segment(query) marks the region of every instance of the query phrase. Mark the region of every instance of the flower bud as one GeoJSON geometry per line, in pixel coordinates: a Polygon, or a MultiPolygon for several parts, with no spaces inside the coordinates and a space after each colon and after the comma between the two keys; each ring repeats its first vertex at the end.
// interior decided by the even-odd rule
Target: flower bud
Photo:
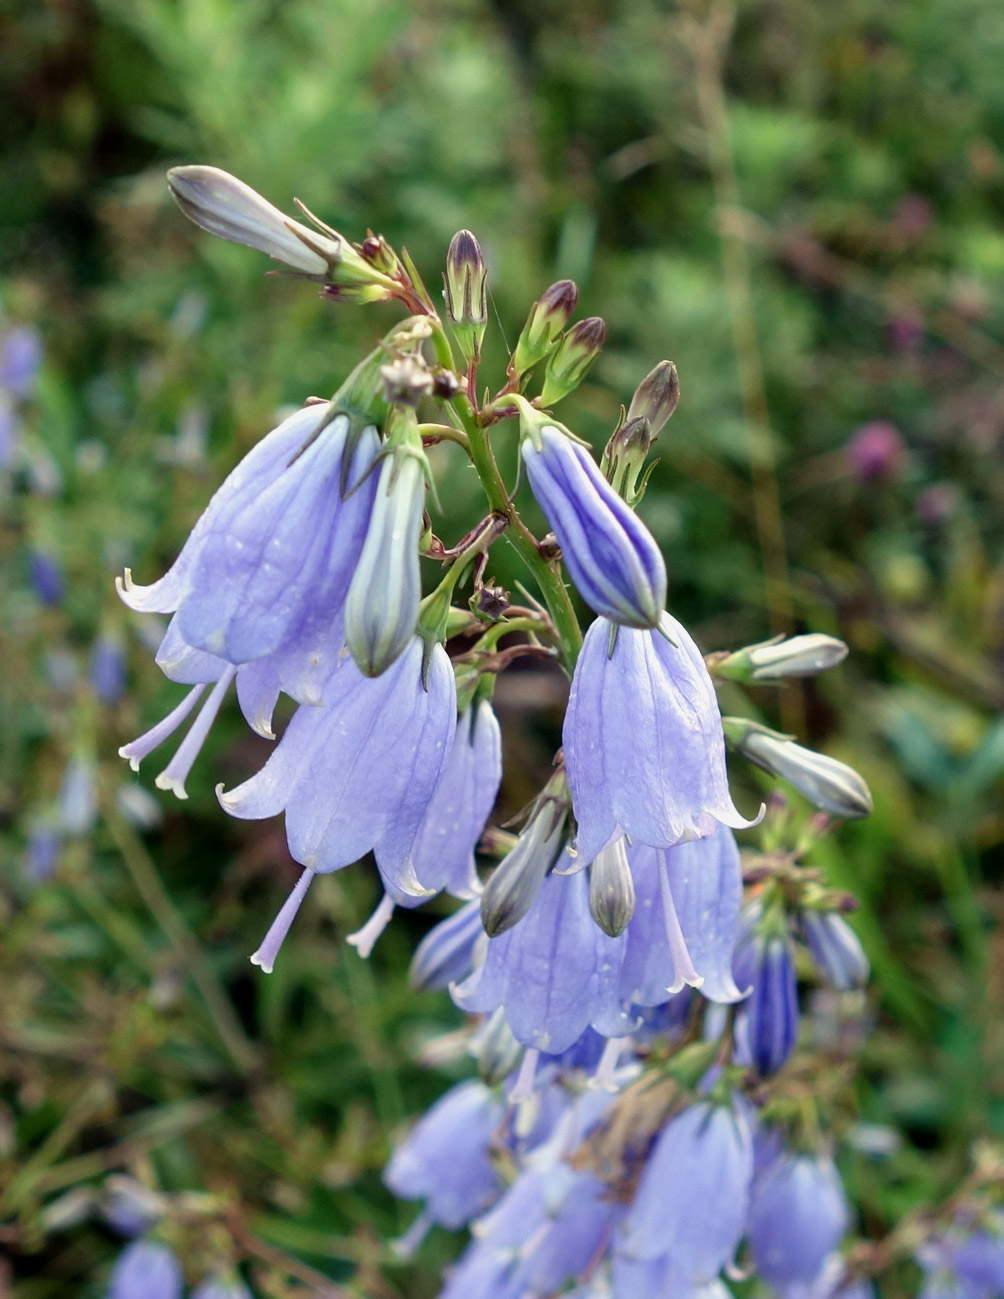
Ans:
{"type": "Polygon", "coordinates": [[[521,375],[530,369],[548,354],[567,325],[577,305],[578,289],[572,280],[563,280],[551,285],[533,306],[517,342],[512,359],[512,369],[516,375],[521,375]]]}
{"type": "Polygon", "coordinates": [[[472,1050],[477,1060],[479,1077],[488,1086],[497,1086],[516,1069],[520,1062],[524,1048],[514,1035],[508,1023],[504,1006],[500,1005],[488,1018],[472,1044],[472,1050]]]}
{"type": "Polygon", "coordinates": [[[636,390],[627,412],[627,424],[637,419],[647,420],[653,440],[657,437],[662,428],[673,414],[679,401],[680,387],[678,374],[675,364],[670,361],[662,361],[649,373],[636,390]]]}
{"type": "Polygon", "coordinates": [[[470,973],[475,963],[475,951],[478,941],[484,937],[480,915],[479,902],[476,898],[432,929],[421,941],[415,951],[409,970],[409,980],[412,987],[420,991],[444,991],[451,983],[460,982],[470,973]]]}
{"type": "Polygon", "coordinates": [[[250,187],[230,174],[215,167],[197,165],[172,168],[166,175],[172,195],[185,215],[202,228],[227,240],[258,249],[293,269],[309,275],[325,276],[342,259],[345,240],[336,241],[309,230],[281,212],[250,187]]]}
{"type": "Polygon", "coordinates": [[[600,317],[591,317],[577,323],[564,335],[548,359],[543,385],[539,400],[542,407],[549,407],[564,398],[580,384],[601,351],[606,335],[606,325],[600,317]]]}
{"type": "Polygon", "coordinates": [[[480,347],[487,321],[486,284],[487,270],[478,241],[469,230],[461,230],[452,239],[447,256],[446,271],[444,275],[444,294],[448,319],[453,327],[458,344],[468,364],[475,364],[480,356],[480,347]]]}
{"type": "Polygon", "coordinates": [[[657,626],[665,606],[667,578],[663,556],[644,524],[606,481],[589,451],[558,427],[524,409],[522,455],[533,492],[556,536],[573,582],[587,604],[599,614],[619,624],[641,628],[657,626]]]}
{"type": "Polygon", "coordinates": [[[807,910],[801,913],[802,930],[813,961],[822,977],[837,991],[847,991],[863,988],[868,981],[870,970],[868,961],[857,935],[838,913],[807,910]]]}
{"type": "Polygon", "coordinates": [[[364,674],[375,678],[391,666],[410,643],[418,621],[421,587],[418,546],[422,525],[425,495],[425,468],[414,449],[404,448],[389,452],[384,459],[366,537],[349,589],[345,607],[345,641],[357,665],[364,674]]]}
{"type": "Polygon", "coordinates": [[[626,929],[634,914],[636,897],[633,876],[628,862],[624,837],[602,850],[589,867],[589,910],[597,925],[611,937],[617,937],[626,929]]]}
{"type": "Polygon", "coordinates": [[[561,849],[565,826],[566,807],[545,796],[541,799],[515,845],[495,870],[486,885],[480,901],[482,924],[488,935],[493,938],[507,931],[528,913],[561,849]]]}
{"type": "Polygon", "coordinates": [[[766,683],[780,681],[786,678],[814,675],[842,662],[848,651],[846,644],[837,638],[822,634],[814,633],[784,639],[778,638],[741,649],[729,655],[714,666],[715,675],[744,683],[766,683]]]}
{"type": "Polygon", "coordinates": [[[286,216],[245,183],[219,168],[197,165],[172,168],[166,177],[173,196],[184,214],[203,229],[229,241],[256,248],[299,273],[328,281],[327,295],[359,302],[379,300],[394,296],[396,282],[361,255],[345,238],[313,217],[301,203],[301,208],[320,229],[313,230],[286,216]]]}
{"type": "Polygon", "coordinates": [[[740,1044],[740,1054],[764,1077],[772,1075],[782,1067],[792,1052],[798,1036],[799,1016],[795,970],[789,942],[785,934],[773,932],[768,934],[758,933],[735,956],[735,980],[740,989],[752,984],[751,996],[742,1004],[737,1021],[737,1039],[740,1044]]]}
{"type": "Polygon", "coordinates": [[[734,750],[757,765],[789,782],[818,808],[840,818],[855,819],[869,815],[873,809],[872,797],[865,781],[855,770],[842,762],[799,745],[790,738],[746,719],[723,718],[726,740],[734,750]]]}

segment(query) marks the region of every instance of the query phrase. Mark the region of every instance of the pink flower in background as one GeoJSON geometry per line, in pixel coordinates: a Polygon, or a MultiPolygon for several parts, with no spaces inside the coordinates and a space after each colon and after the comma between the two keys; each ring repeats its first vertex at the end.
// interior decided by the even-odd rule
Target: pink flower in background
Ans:
{"type": "Polygon", "coordinates": [[[905,461],[905,445],[901,434],[893,424],[885,420],[871,420],[860,426],[851,437],[845,448],[845,454],[851,474],[862,482],[897,481],[901,476],[905,461]]]}

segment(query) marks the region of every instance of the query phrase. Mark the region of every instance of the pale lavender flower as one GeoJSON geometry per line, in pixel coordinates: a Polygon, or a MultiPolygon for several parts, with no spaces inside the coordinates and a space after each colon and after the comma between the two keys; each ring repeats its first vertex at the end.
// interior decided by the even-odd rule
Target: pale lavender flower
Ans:
{"type": "Polygon", "coordinates": [[[868,981],[870,968],[859,939],[841,915],[836,913],[804,910],[799,917],[807,947],[820,974],[835,990],[844,991],[863,988],[868,981]]]}
{"type": "Polygon", "coordinates": [[[818,1277],[829,1257],[839,1244],[848,1227],[849,1213],[841,1180],[831,1160],[785,1153],[754,1184],[747,1229],[758,1274],[772,1286],[782,1288],[797,1284],[806,1285],[818,1277]]]}
{"type": "Polygon", "coordinates": [[[637,893],[635,914],[627,929],[627,944],[620,976],[620,992],[625,1001],[648,1007],[661,1005],[688,984],[699,988],[712,1001],[734,1002],[743,995],[732,978],[732,958],[736,943],[742,895],[742,876],[738,847],[730,830],[720,826],[712,835],[661,851],[642,844],[628,850],[637,893]]]}
{"type": "Polygon", "coordinates": [[[407,652],[379,678],[366,678],[347,656],[335,670],[326,688],[326,706],[300,706],[272,755],[258,774],[228,793],[218,792],[223,810],[240,819],[262,819],[285,811],[287,840],[292,857],[307,868],[253,960],[268,972],[314,873],[329,873],[350,864],[372,849],[387,893],[393,898],[427,894],[411,868],[410,851],[452,744],[456,722],[455,676],[444,648],[436,645],[429,660],[426,687],[422,685],[423,645],[416,637],[407,652]]]}
{"type": "MultiPolygon", "coordinates": [[[[452,1087],[418,1122],[406,1139],[396,1148],[384,1172],[385,1185],[399,1198],[425,1200],[425,1206],[416,1226],[422,1233],[434,1223],[456,1230],[484,1211],[501,1193],[503,1185],[491,1157],[492,1141],[505,1113],[502,1101],[482,1083],[472,1079],[452,1087]]],[[[413,1247],[421,1238],[414,1229],[408,1234],[408,1245],[413,1247]]]]}
{"type": "Polygon", "coordinates": [[[584,1172],[577,1175],[554,1212],[546,1216],[540,1227],[523,1246],[517,1275],[523,1294],[536,1298],[558,1293],[567,1282],[581,1278],[589,1265],[604,1251],[620,1208],[610,1196],[608,1187],[591,1173],[584,1172]]]}
{"type": "Polygon", "coordinates": [[[331,622],[343,606],[364,540],[375,488],[372,475],[366,477],[379,443],[373,425],[353,433],[349,416],[313,404],[295,413],[257,444],[224,481],[195,525],[176,562],[162,579],[147,587],[134,585],[129,569],[117,585],[123,601],[138,612],[177,612],[179,637],[188,645],[237,665],[277,650],[301,633],[303,623],[311,619],[331,622]]]}
{"type": "Polygon", "coordinates": [[[588,883],[583,872],[568,876],[548,875],[526,917],[489,941],[485,963],[463,984],[453,989],[454,1000],[466,1011],[490,1012],[502,1005],[515,1038],[532,1049],[556,1054],[570,1048],[590,1024],[605,1036],[617,1037],[630,1029],[618,1000],[617,983],[626,939],[623,935],[615,939],[600,931],[589,912],[588,883]]]}
{"type": "Polygon", "coordinates": [[[137,1240],[128,1245],[119,1256],[110,1277],[107,1299],[181,1299],[183,1288],[182,1268],[172,1250],[166,1245],[151,1241],[137,1240]]]}
{"type": "Polygon", "coordinates": [[[455,1265],[446,1275],[446,1283],[437,1299],[522,1299],[522,1291],[516,1275],[516,1262],[510,1251],[486,1249],[476,1239],[468,1246],[455,1265]]]}
{"type": "Polygon", "coordinates": [[[748,1212],[753,1163],[752,1139],[743,1110],[702,1101],[672,1117],[657,1140],[645,1168],[618,1247],[626,1257],[644,1261],[665,1257],[689,1284],[711,1283],[731,1258],[742,1236],[748,1212]]]}
{"type": "Polygon", "coordinates": [[[667,578],[663,556],[647,528],[605,479],[590,452],[559,429],[546,425],[524,435],[521,449],[531,488],[557,538],[565,562],[577,589],[591,609],[616,623],[639,628],[656,627],[665,606],[667,578]]]}
{"type": "Polygon", "coordinates": [[[469,706],[459,717],[453,742],[437,786],[411,848],[410,856],[414,873],[425,888],[447,891],[459,898],[468,899],[481,893],[481,885],[476,871],[474,852],[496,800],[502,776],[501,732],[491,704],[484,699],[476,706],[469,706]]]}
{"type": "Polygon", "coordinates": [[[43,883],[50,878],[58,866],[62,848],[62,838],[59,827],[48,820],[38,819],[30,826],[22,862],[24,873],[31,882],[37,884],[43,883]]]}
{"type": "Polygon", "coordinates": [[[700,652],[684,628],[667,614],[662,623],[673,644],[661,632],[618,628],[602,617],[590,625],[576,666],[563,733],[566,768],[578,828],[575,847],[582,865],[588,864],[617,834],[627,834],[632,841],[666,849],[684,840],[712,833],[719,823],[736,828],[752,825],[735,808],[728,789],[722,721],[713,685],[700,652]]]}

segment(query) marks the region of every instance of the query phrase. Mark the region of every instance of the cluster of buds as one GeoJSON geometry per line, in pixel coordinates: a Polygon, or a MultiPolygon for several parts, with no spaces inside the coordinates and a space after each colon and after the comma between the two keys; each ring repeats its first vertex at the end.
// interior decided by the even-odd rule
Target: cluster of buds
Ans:
{"type": "Polygon", "coordinates": [[[444,322],[409,261],[373,234],[356,246],[318,220],[310,231],[226,174],[197,166],[170,173],[181,208],[204,229],[264,251],[340,300],[398,299],[410,313],[323,403],[310,403],[269,432],[220,486],[167,575],[145,588],[126,574],[119,591],[131,609],[172,615],[156,659],[168,677],[191,688],[171,714],[121,751],[135,765],[183,724],[209,689],[193,724],[157,783],[184,798],[187,775],[232,683],[247,723],[268,739],[281,692],[298,706],[262,770],[218,797],[228,815],[253,820],[284,813],[287,843],[303,872],[251,960],[269,972],[315,874],[336,871],[372,852],[385,894],[371,920],[348,940],[366,956],[397,906],[413,907],[443,889],[466,904],[430,934],[415,957],[415,986],[450,989],[456,1003],[481,1021],[476,1044],[483,1081],[463,1084],[431,1112],[390,1164],[387,1182],[400,1194],[427,1200],[415,1237],[432,1221],[454,1228],[481,1214],[477,1238],[443,1292],[506,1299],[549,1295],[574,1282],[580,1298],[637,1291],[698,1297],[722,1294],[720,1275],[745,1237],[763,1277],[782,1295],[852,1296],[836,1249],[847,1225],[843,1196],[824,1152],[781,1152],[771,1173],[754,1168],[755,1107],[792,1053],[800,1030],[792,939],[797,931],[835,988],[859,987],[868,969],[853,934],[822,893],[774,902],[764,886],[743,913],[743,864],[734,832],[756,826],[765,809],[736,807],[726,771],[726,746],[789,781],[829,814],[855,817],[871,810],[868,789],[853,770],[753,721],[721,718],[714,677],[751,685],[819,671],[844,656],[841,642],[813,635],[707,657],[666,607],[668,579],[662,550],[634,509],[644,492],[648,452],[679,401],[676,367],[663,361],[640,386],[598,463],[591,447],[556,419],[550,408],[579,384],[601,351],[606,329],[598,317],[571,323],[578,292],[568,280],[551,286],[532,307],[496,395],[478,404],[476,380],[487,321],[485,260],[472,233],[459,232],[446,257],[444,322]],[[483,882],[474,857],[502,781],[500,731],[491,703],[495,676],[518,655],[547,655],[572,681],[556,768],[515,836],[493,836],[502,860],[483,882]],[[448,440],[469,456],[485,490],[487,512],[453,548],[432,537],[425,511],[437,501],[425,445],[448,440]],[[631,1110],[610,1105],[662,1042],[680,1047],[673,1100],[638,1137],[631,1110]],[[491,439],[513,417],[524,475],[553,535],[534,539],[499,471],[491,439]],[[539,589],[540,603],[518,608],[484,577],[492,545],[507,534],[539,589]],[[582,1159],[591,1132],[628,1116],[613,1173],[582,1159]],[[796,1265],[778,1255],[813,1201],[825,1208],[796,1265]],[[576,1101],[559,1079],[585,1068],[595,1087],[576,1101]],[[500,1147],[521,1171],[506,1190],[496,1172],[500,1147]],[[593,619],[583,634],[561,564],[593,619]],[[447,566],[426,595],[422,557],[447,566]],[[697,1187],[718,1195],[723,1210],[708,1220],[697,1187]],[[465,647],[451,659],[446,645],[459,635],[465,647]]]}

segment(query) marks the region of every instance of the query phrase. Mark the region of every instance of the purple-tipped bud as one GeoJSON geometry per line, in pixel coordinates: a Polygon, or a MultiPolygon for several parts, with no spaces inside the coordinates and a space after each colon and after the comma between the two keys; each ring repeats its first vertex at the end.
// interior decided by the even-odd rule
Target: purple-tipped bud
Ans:
{"type": "Polygon", "coordinates": [[[647,528],[605,480],[589,451],[550,423],[534,426],[525,420],[522,453],[531,488],[559,542],[566,565],[581,596],[594,611],[616,623],[641,628],[657,626],[665,606],[667,579],[663,556],[647,528]]]}
{"type": "Polygon", "coordinates": [[[409,971],[409,979],[412,987],[421,991],[434,991],[443,990],[467,977],[473,968],[475,947],[484,934],[481,920],[479,899],[474,899],[454,914],[434,927],[421,941],[415,951],[409,971]]]}
{"type": "Polygon", "coordinates": [[[196,165],[172,168],[166,175],[173,196],[184,214],[203,229],[227,240],[257,249],[303,274],[325,277],[341,262],[347,252],[357,257],[341,236],[336,240],[308,229],[285,215],[242,181],[218,168],[196,165]]]}
{"type": "Polygon", "coordinates": [[[627,412],[627,422],[637,419],[647,420],[653,440],[674,413],[678,403],[680,394],[679,376],[675,364],[670,361],[662,361],[649,373],[636,390],[627,412]]]}
{"type": "Polygon", "coordinates": [[[577,388],[601,352],[606,336],[606,324],[600,317],[590,317],[575,324],[560,340],[548,358],[543,385],[539,400],[542,407],[550,407],[577,388]]]}
{"type": "Polygon", "coordinates": [[[750,1208],[748,1232],[758,1275],[777,1289],[811,1282],[818,1276],[832,1252],[837,1248],[848,1226],[849,1212],[840,1177],[830,1160],[785,1154],[756,1181],[750,1208]]]}
{"type": "Polygon", "coordinates": [[[846,658],[848,651],[846,644],[837,638],[822,634],[807,634],[786,639],[780,638],[741,649],[729,655],[715,664],[714,671],[717,676],[746,683],[771,683],[794,677],[813,676],[838,664],[846,658]]]}
{"type": "Polygon", "coordinates": [[[589,906],[592,917],[602,930],[615,938],[626,929],[634,914],[636,897],[633,877],[628,861],[625,841],[623,837],[599,853],[589,867],[589,906]]]}
{"type": "Polygon", "coordinates": [[[447,315],[466,361],[471,365],[480,357],[480,346],[487,322],[486,278],[487,269],[478,240],[469,230],[462,230],[453,237],[448,251],[444,281],[444,293],[447,315]]]}
{"type": "Polygon", "coordinates": [[[799,1023],[796,977],[790,946],[786,936],[779,934],[755,934],[737,954],[735,963],[736,983],[742,989],[752,984],[751,996],[741,1005],[737,1025],[737,1038],[742,1045],[740,1054],[763,1076],[772,1076],[785,1064],[796,1043],[799,1023]]]}
{"type": "Polygon", "coordinates": [[[525,917],[532,907],[547,874],[556,860],[563,844],[566,813],[565,804],[544,796],[511,850],[496,868],[485,887],[480,899],[480,915],[485,932],[492,938],[499,936],[525,917]]]}
{"type": "Polygon", "coordinates": [[[568,324],[577,304],[579,290],[572,280],[563,280],[552,284],[532,307],[513,354],[512,366],[515,373],[520,376],[530,369],[549,353],[568,324]]]}
{"type": "Polygon", "coordinates": [[[869,963],[857,936],[844,919],[838,913],[807,910],[801,913],[801,924],[807,947],[820,974],[837,991],[848,991],[862,988],[867,984],[870,972],[869,963]]]}
{"type": "Polygon", "coordinates": [[[374,678],[387,670],[407,648],[415,633],[421,597],[421,576],[419,562],[419,541],[422,525],[426,485],[424,461],[409,451],[402,455],[388,454],[382,464],[365,541],[351,582],[345,606],[345,641],[361,672],[374,678]]]}
{"type": "Polygon", "coordinates": [[[757,765],[789,782],[819,809],[844,819],[854,819],[870,815],[873,809],[872,797],[865,781],[855,770],[842,762],[799,745],[788,737],[746,719],[726,717],[724,724],[726,738],[733,749],[757,765]]]}
{"type": "Polygon", "coordinates": [[[138,1240],[126,1247],[120,1255],[111,1273],[107,1299],[181,1299],[183,1288],[183,1277],[180,1265],[172,1250],[165,1245],[150,1241],[138,1240]]]}
{"type": "Polygon", "coordinates": [[[451,1088],[416,1125],[408,1137],[396,1149],[384,1173],[384,1182],[395,1195],[407,1199],[424,1199],[430,1219],[453,1230],[460,1227],[489,1206],[503,1188],[491,1159],[491,1140],[505,1113],[502,1101],[480,1081],[468,1081],[451,1088]]]}

